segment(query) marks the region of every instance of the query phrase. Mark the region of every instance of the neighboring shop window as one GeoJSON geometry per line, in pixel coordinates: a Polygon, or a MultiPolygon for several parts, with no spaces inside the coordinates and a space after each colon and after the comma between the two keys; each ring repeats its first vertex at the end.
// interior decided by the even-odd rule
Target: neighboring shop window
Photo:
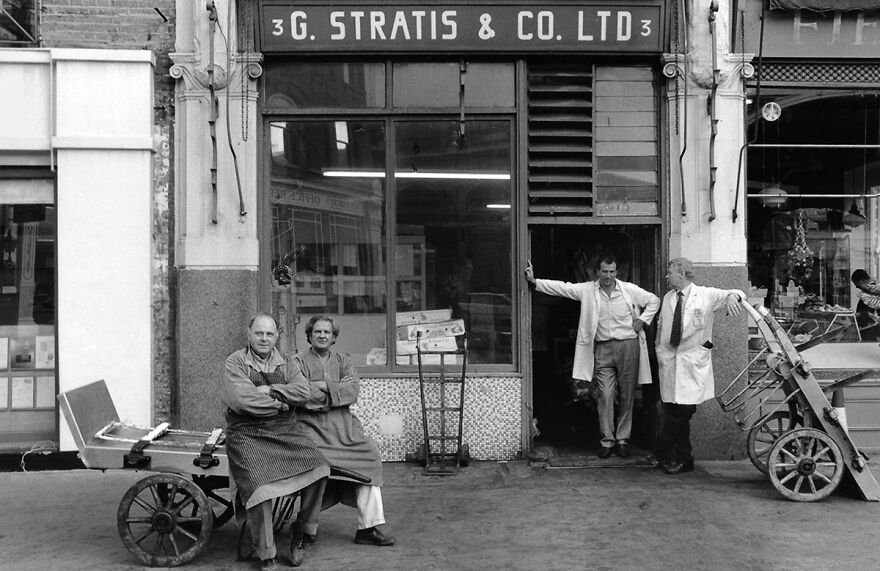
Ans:
{"type": "Polygon", "coordinates": [[[55,304],[56,298],[55,277],[56,234],[54,199],[54,183],[46,168],[45,178],[26,179],[6,178],[6,172],[0,169],[0,450],[26,450],[38,442],[56,439],[55,409],[56,381],[55,304]]]}
{"type": "Polygon", "coordinates": [[[39,0],[6,0],[0,3],[0,47],[35,47],[38,43],[37,39],[38,33],[37,16],[41,10],[39,0]]]}
{"type": "Polygon", "coordinates": [[[339,318],[345,350],[363,364],[373,348],[385,348],[386,271],[384,246],[385,160],[385,127],[382,121],[291,121],[270,123],[272,235],[271,265],[273,269],[272,292],[273,308],[279,315],[284,335],[282,349],[300,351],[308,347],[304,334],[304,324],[313,314],[331,314],[339,318]]]}
{"type": "MultiPolygon", "coordinates": [[[[396,165],[397,197],[396,308],[398,312],[439,311],[433,321],[463,320],[469,343],[469,360],[474,363],[512,363],[513,318],[511,272],[512,256],[511,239],[511,122],[507,120],[468,121],[464,137],[458,121],[402,121],[396,125],[396,165]]],[[[399,365],[411,362],[406,355],[398,355],[399,365]]]]}
{"type": "MultiPolygon", "coordinates": [[[[880,101],[876,96],[813,94],[803,91],[763,93],[758,105],[758,120],[750,125],[749,137],[755,141],[748,150],[748,236],[751,297],[764,302],[787,327],[797,342],[807,340],[838,326],[846,327],[846,341],[880,339],[880,296],[872,298],[870,281],[880,278],[878,199],[880,191],[880,101]],[[851,276],[860,269],[871,279],[856,286],[851,276]]],[[[749,117],[756,116],[752,106],[749,117]]]]}

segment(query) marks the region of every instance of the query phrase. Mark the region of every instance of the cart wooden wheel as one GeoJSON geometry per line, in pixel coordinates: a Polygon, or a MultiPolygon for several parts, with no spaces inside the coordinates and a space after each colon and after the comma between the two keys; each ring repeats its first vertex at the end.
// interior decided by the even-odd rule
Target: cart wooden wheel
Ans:
{"type": "MultiPolygon", "coordinates": [[[[193,475],[192,478],[195,483],[206,495],[212,508],[213,516],[213,528],[216,529],[228,522],[234,516],[234,508],[233,501],[228,496],[231,491],[229,490],[230,484],[229,478],[224,476],[206,475],[193,475]],[[227,494],[218,493],[217,490],[227,490],[227,494]]],[[[197,505],[194,504],[191,511],[191,515],[195,515],[197,510],[197,505]]]]}
{"type": "Polygon", "coordinates": [[[842,479],[844,464],[840,449],[834,440],[824,432],[811,428],[800,428],[783,434],[771,448],[768,455],[768,466],[770,479],[776,489],[789,500],[807,502],[820,500],[831,494],[842,479]]]}
{"type": "Polygon", "coordinates": [[[774,412],[754,425],[749,431],[747,438],[747,451],[749,458],[758,470],[768,475],[767,459],[772,446],[783,434],[803,425],[801,417],[796,414],[792,415],[791,411],[780,410],[774,412]]]}
{"type": "Polygon", "coordinates": [[[175,474],[156,474],[141,480],[129,488],[121,500],[117,513],[117,525],[120,536],[125,546],[146,565],[168,567],[185,564],[197,556],[210,540],[213,523],[213,513],[208,498],[196,484],[175,474]]]}

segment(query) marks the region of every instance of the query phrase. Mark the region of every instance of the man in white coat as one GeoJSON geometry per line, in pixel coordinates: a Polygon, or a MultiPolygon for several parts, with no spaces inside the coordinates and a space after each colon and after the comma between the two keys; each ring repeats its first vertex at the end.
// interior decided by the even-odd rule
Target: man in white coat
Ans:
{"type": "Polygon", "coordinates": [[[726,308],[728,314],[736,316],[741,312],[741,300],[746,299],[742,290],[707,287],[693,284],[693,263],[684,257],[669,261],[666,279],[671,289],[664,297],[660,312],[656,349],[659,368],[661,400],[664,408],[664,423],[656,450],[657,456],[650,456],[649,461],[672,475],[693,470],[694,461],[690,439],[690,420],[699,404],[714,397],[714,379],[711,355],[713,327],[716,310],[726,308]]]}
{"type": "Polygon", "coordinates": [[[649,324],[659,309],[660,301],[658,297],[634,284],[616,279],[617,262],[613,255],[604,255],[599,260],[597,282],[572,283],[535,278],[531,261],[525,269],[525,277],[541,293],[580,301],[580,312],[572,375],[576,380],[591,381],[595,378],[599,389],[598,412],[601,437],[600,458],[608,458],[615,449],[620,457],[630,456],[628,442],[631,434],[633,401],[636,384],[651,384],[651,378],[644,327],[649,324]],[[615,424],[615,394],[619,390],[619,405],[615,424]]]}

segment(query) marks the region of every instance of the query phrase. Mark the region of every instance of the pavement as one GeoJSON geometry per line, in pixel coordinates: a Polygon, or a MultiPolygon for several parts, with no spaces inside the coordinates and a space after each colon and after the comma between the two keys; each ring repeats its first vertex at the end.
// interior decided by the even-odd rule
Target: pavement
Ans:
{"type": "MultiPolygon", "coordinates": [[[[880,502],[864,502],[854,487],[842,485],[829,497],[816,503],[791,502],[782,497],[767,478],[746,461],[698,461],[694,472],[672,476],[637,462],[628,465],[594,462],[589,467],[530,465],[526,462],[473,462],[454,476],[426,476],[416,463],[386,463],[383,499],[390,530],[397,538],[396,546],[378,547],[353,544],[357,513],[341,505],[323,512],[317,543],[308,547],[303,570],[428,570],[467,569],[543,570],[596,569],[880,569],[880,502]]],[[[137,559],[125,548],[116,531],[116,510],[128,487],[152,473],[119,470],[0,472],[0,570],[126,570],[142,568],[137,559]]],[[[209,543],[185,569],[257,569],[256,564],[236,561],[237,526],[233,521],[216,529],[209,543]]],[[[876,477],[880,477],[880,465],[873,459],[869,464],[876,477]]],[[[278,539],[282,552],[286,551],[288,536],[278,539]]]]}

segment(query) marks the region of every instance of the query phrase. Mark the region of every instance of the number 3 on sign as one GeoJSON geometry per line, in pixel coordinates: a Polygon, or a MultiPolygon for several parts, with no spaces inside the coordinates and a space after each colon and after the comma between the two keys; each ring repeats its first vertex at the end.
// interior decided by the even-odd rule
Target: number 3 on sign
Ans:
{"type": "Polygon", "coordinates": [[[281,36],[283,33],[283,19],[272,19],[273,26],[272,35],[275,36],[281,36]]]}

